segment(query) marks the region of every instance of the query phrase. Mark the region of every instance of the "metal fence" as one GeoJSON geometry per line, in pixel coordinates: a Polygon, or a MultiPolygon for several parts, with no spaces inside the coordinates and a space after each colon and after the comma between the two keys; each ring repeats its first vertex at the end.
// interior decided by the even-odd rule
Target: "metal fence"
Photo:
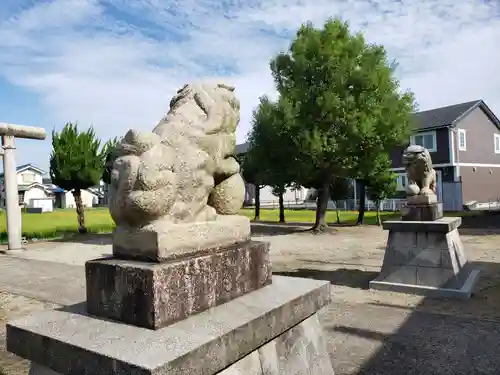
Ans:
{"type": "MultiPolygon", "coordinates": [[[[388,200],[381,201],[379,207],[381,211],[386,211],[395,212],[400,210],[405,203],[405,199],[386,199],[388,200]]],[[[312,210],[316,208],[316,201],[290,201],[292,200],[283,202],[286,209],[296,210],[303,209],[310,209],[312,210]]],[[[338,209],[342,211],[351,211],[358,210],[359,206],[359,200],[349,199],[347,200],[342,200],[338,202],[338,209]]],[[[277,200],[260,201],[261,208],[274,209],[279,209],[279,201],[277,200]]],[[[376,203],[370,200],[365,200],[365,209],[369,211],[376,211],[376,203]]],[[[328,201],[328,210],[336,210],[336,202],[332,201],[328,201]]]]}

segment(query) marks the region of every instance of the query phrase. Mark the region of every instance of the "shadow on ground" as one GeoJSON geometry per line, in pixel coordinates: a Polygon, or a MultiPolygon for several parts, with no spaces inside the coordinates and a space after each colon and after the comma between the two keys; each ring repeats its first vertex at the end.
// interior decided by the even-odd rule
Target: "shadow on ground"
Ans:
{"type": "Polygon", "coordinates": [[[339,268],[341,269],[330,270],[308,269],[299,269],[292,271],[282,271],[272,272],[276,275],[306,278],[329,281],[331,284],[350,287],[352,288],[369,289],[369,282],[375,278],[378,274],[378,272],[360,270],[358,269],[351,269],[339,268]]]}
{"type": "Polygon", "coordinates": [[[500,228],[464,228],[460,227],[458,232],[462,235],[473,236],[480,236],[499,235],[500,233],[500,228]]]}
{"type": "MultiPolygon", "coordinates": [[[[389,293],[381,292],[374,302],[349,305],[334,303],[329,321],[324,328],[332,333],[332,358],[336,375],[365,375],[400,374],[426,375],[433,374],[441,375],[498,374],[500,366],[500,307],[500,263],[478,261],[470,263],[472,267],[480,269],[482,273],[473,296],[468,301],[441,300],[425,298],[415,307],[392,304],[389,293]]],[[[331,271],[303,270],[288,275],[324,279],[336,284],[366,288],[368,279],[373,279],[377,273],[340,269],[331,271]]]]}
{"type": "Polygon", "coordinates": [[[303,224],[281,223],[266,223],[258,222],[260,223],[251,222],[251,234],[258,236],[269,236],[282,235],[304,233],[313,233],[310,231],[311,225],[303,224]]]}
{"type": "MultiPolygon", "coordinates": [[[[94,245],[107,245],[112,244],[112,233],[95,233],[79,234],[72,231],[66,233],[62,232],[60,238],[53,239],[47,240],[47,242],[58,243],[82,243],[94,245]]],[[[30,244],[37,243],[34,241],[29,241],[30,244]]]]}
{"type": "MultiPolygon", "coordinates": [[[[498,336],[499,322],[441,314],[430,313],[418,311],[412,312],[407,317],[396,309],[364,306],[362,311],[355,306],[349,306],[350,320],[325,328],[342,341],[347,339],[352,343],[369,342],[368,346],[376,347],[374,355],[363,363],[356,364],[356,368],[349,371],[350,364],[336,363],[335,374],[375,375],[390,374],[435,375],[445,375],[498,374],[500,359],[498,355],[498,336]],[[399,322],[402,318],[404,322],[398,327],[393,327],[391,321],[399,322]]],[[[358,351],[365,348],[354,345],[350,349],[347,357],[351,356],[355,360],[362,360],[364,353],[358,351]]],[[[332,360],[335,364],[335,352],[332,360]]]]}

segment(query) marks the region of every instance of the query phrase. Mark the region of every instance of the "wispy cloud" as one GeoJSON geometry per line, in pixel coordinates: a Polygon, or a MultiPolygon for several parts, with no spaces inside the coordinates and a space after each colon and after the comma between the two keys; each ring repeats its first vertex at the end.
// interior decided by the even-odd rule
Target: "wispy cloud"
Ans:
{"type": "MultiPolygon", "coordinates": [[[[419,1],[345,0],[124,0],[55,0],[51,1],[3,0],[0,5],[0,74],[12,84],[37,94],[46,111],[40,122],[50,129],[76,119],[83,125],[94,125],[100,135],[106,137],[121,135],[130,127],[150,129],[166,110],[171,96],[180,85],[193,80],[219,78],[235,85],[242,104],[242,113],[238,139],[242,142],[248,129],[251,112],[261,94],[275,92],[268,66],[270,57],[287,47],[297,27],[307,19],[319,25],[328,17],[339,16],[350,22],[353,28],[364,32],[369,41],[385,44],[392,58],[399,62],[398,75],[404,87],[413,90],[422,109],[483,97],[495,112],[500,113],[500,76],[498,72],[500,56],[495,47],[500,39],[500,7],[497,2],[474,0],[423,0],[419,1]]],[[[49,152],[50,146],[47,141],[45,153],[49,152]]],[[[10,100],[2,94],[2,101],[10,100]]]]}

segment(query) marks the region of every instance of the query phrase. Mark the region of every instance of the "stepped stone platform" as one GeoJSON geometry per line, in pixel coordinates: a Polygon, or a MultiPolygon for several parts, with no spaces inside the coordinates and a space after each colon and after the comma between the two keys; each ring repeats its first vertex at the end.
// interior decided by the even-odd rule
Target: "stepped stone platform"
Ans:
{"type": "Polygon", "coordinates": [[[421,295],[437,298],[450,298],[465,299],[470,297],[479,276],[479,271],[471,268],[468,262],[458,231],[461,221],[461,217],[443,217],[432,221],[412,221],[404,220],[383,222],[383,228],[389,230],[389,234],[381,272],[378,277],[370,282],[370,288],[375,289],[421,295]]]}
{"type": "Polygon", "coordinates": [[[316,312],[330,302],[330,286],[328,282],[288,277],[274,276],[272,284],[236,299],[158,330],[147,329],[88,315],[84,304],[68,309],[46,311],[8,323],[7,328],[7,350],[34,362],[31,374],[162,374],[196,375],[218,374],[273,375],[298,374],[333,375],[333,370],[316,312]]]}

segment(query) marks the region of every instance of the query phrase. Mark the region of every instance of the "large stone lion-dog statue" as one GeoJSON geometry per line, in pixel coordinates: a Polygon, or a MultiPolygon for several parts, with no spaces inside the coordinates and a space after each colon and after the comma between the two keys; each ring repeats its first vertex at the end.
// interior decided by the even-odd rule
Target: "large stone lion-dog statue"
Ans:
{"type": "Polygon", "coordinates": [[[170,110],[151,132],[128,131],[113,154],[115,158],[111,172],[111,196],[109,208],[112,217],[118,227],[152,230],[161,226],[184,223],[215,221],[218,215],[235,215],[241,207],[245,193],[245,186],[240,173],[240,167],[234,156],[236,141],[235,131],[239,122],[239,112],[240,104],[234,93],[234,88],[223,84],[187,84],[179,90],[170,102],[170,110]]]}
{"type": "Polygon", "coordinates": [[[432,160],[429,151],[424,147],[417,145],[411,145],[403,151],[402,161],[406,171],[408,183],[406,191],[408,197],[419,195],[426,196],[436,195],[436,173],[432,165],[432,160]]]}

